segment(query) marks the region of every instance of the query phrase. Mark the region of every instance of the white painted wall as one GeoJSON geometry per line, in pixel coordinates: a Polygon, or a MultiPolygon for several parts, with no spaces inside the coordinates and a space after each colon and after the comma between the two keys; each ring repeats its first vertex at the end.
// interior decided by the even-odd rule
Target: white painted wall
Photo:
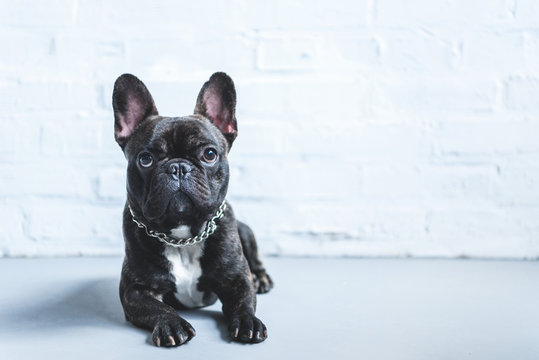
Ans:
{"type": "Polygon", "coordinates": [[[420,0],[176,1],[20,0],[0,2],[0,254],[6,256],[28,255],[121,254],[124,249],[119,220],[125,196],[125,160],[113,138],[111,95],[114,79],[123,72],[133,72],[147,84],[162,115],[190,115],[200,86],[216,70],[226,71],[236,80],[240,135],[231,153],[232,175],[229,198],[238,216],[253,226],[264,254],[344,256],[459,256],[536,258],[539,254],[539,2],[533,0],[472,0],[440,1],[420,0]]]}

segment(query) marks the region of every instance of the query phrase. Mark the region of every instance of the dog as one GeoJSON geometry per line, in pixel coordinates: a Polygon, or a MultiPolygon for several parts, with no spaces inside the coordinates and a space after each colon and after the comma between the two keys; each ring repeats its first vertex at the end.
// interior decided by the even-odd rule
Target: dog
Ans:
{"type": "Polygon", "coordinates": [[[218,72],[213,74],[200,90],[193,115],[180,117],[165,117],[159,115],[152,97],[146,86],[135,75],[123,74],[115,81],[112,99],[114,114],[114,135],[127,160],[127,199],[123,214],[123,232],[125,244],[125,257],[122,268],[120,284],[120,297],[126,320],[137,326],[151,331],[154,345],[170,347],[184,344],[196,336],[193,328],[176,310],[198,308],[214,304],[219,298],[231,339],[238,342],[257,343],[264,341],[268,337],[266,326],[255,316],[256,293],[267,293],[274,285],[259,258],[255,238],[251,229],[245,224],[236,220],[232,208],[225,200],[229,181],[228,153],[238,133],[237,121],[235,116],[236,92],[232,79],[226,73],[218,72]]]}

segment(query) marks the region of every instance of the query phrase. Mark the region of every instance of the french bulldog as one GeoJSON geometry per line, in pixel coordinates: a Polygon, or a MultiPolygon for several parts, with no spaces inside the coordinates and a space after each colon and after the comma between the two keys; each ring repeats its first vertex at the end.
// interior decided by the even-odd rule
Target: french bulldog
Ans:
{"type": "Polygon", "coordinates": [[[125,253],[120,282],[120,297],[126,320],[137,326],[152,331],[152,340],[156,346],[179,346],[191,340],[196,335],[193,327],[178,314],[177,310],[205,307],[220,299],[231,340],[248,343],[259,343],[267,338],[267,327],[255,316],[256,294],[268,292],[274,285],[258,256],[257,245],[252,231],[246,224],[236,221],[232,209],[225,199],[229,181],[228,153],[238,133],[237,121],[235,116],[236,92],[232,79],[223,72],[213,74],[200,90],[193,115],[180,117],[165,117],[159,115],[152,97],[146,86],[136,77],[130,74],[121,75],[115,82],[113,96],[115,139],[122,149],[127,160],[127,199],[123,214],[123,231],[125,243],[125,253]]]}

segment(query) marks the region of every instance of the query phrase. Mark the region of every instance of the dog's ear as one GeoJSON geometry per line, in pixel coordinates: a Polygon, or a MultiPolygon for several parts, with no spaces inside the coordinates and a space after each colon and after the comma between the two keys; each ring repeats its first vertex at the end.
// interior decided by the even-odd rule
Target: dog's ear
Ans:
{"type": "Polygon", "coordinates": [[[129,74],[123,74],[115,82],[113,94],[113,105],[115,121],[115,139],[123,150],[128,140],[140,123],[149,116],[158,114],[154,101],[150,93],[144,84],[136,76],[129,74]]]}
{"type": "Polygon", "coordinates": [[[223,134],[227,140],[230,148],[237,135],[238,129],[235,115],[236,99],[236,93],[233,81],[228,75],[222,72],[216,72],[210,78],[202,87],[199,93],[194,113],[199,114],[204,116],[210,120],[223,134]]]}

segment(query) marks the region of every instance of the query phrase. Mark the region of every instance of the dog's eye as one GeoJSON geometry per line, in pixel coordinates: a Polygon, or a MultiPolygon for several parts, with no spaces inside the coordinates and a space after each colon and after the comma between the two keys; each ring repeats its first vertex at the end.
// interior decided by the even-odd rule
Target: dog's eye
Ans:
{"type": "Polygon", "coordinates": [[[153,158],[151,154],[147,153],[144,153],[140,155],[139,159],[139,163],[142,167],[146,168],[151,166],[153,163],[153,158]]]}
{"type": "Polygon", "coordinates": [[[204,152],[202,158],[202,160],[208,163],[212,163],[216,161],[218,156],[217,152],[218,151],[213,148],[207,148],[204,152]]]}

